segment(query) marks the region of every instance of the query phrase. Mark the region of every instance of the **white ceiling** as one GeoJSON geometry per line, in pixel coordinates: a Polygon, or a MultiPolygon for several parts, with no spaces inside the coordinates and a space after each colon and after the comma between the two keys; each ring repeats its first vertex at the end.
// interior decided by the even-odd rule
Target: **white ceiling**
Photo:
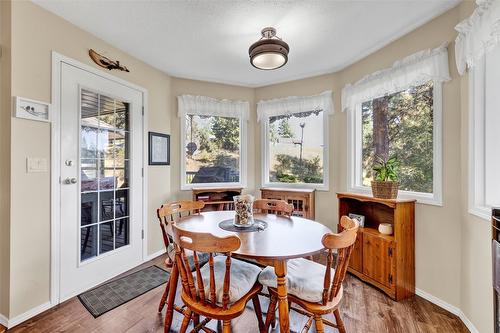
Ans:
{"type": "Polygon", "coordinates": [[[139,0],[131,1],[45,0],[34,0],[34,2],[124,51],[173,76],[255,87],[337,71],[375,51],[458,4],[461,0],[337,1],[318,0],[314,1],[240,1],[219,0],[163,1],[139,0]],[[249,64],[248,47],[260,37],[260,30],[266,26],[272,26],[278,29],[278,35],[290,45],[289,63],[284,67],[273,71],[258,71],[249,64]]]}

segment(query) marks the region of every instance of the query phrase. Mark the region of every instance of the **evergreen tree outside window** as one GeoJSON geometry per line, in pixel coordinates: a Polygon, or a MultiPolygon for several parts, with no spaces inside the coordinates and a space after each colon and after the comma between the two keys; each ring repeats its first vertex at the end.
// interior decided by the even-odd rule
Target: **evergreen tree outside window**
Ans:
{"type": "Polygon", "coordinates": [[[390,156],[396,156],[400,162],[399,176],[400,190],[405,191],[424,193],[433,193],[434,139],[434,130],[433,93],[434,85],[432,81],[425,84],[417,86],[395,93],[364,102],[361,106],[362,136],[362,185],[369,187],[373,177],[373,167],[376,155],[386,159],[390,156]]]}

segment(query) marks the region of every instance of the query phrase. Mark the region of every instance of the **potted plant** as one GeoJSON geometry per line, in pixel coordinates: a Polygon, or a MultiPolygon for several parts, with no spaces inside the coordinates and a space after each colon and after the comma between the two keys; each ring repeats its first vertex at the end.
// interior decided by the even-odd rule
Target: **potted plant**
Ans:
{"type": "Polygon", "coordinates": [[[397,199],[399,185],[398,178],[398,170],[400,163],[396,156],[393,156],[387,159],[377,156],[375,164],[373,168],[375,175],[374,179],[371,183],[372,190],[373,196],[377,198],[390,199],[397,199]]]}

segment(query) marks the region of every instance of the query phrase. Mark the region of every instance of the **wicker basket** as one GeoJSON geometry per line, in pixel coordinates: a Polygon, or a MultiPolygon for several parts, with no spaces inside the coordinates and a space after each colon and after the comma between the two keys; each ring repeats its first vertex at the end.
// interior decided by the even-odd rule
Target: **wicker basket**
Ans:
{"type": "Polygon", "coordinates": [[[396,199],[398,194],[399,183],[398,182],[390,181],[372,181],[371,184],[373,196],[376,198],[389,199],[396,199]]]}

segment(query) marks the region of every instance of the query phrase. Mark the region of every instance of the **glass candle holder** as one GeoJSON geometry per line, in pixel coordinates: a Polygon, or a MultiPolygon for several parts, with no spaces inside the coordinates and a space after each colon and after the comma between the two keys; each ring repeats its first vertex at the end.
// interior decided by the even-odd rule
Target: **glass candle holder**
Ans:
{"type": "Polygon", "coordinates": [[[254,222],[253,213],[253,207],[254,197],[251,195],[240,195],[238,196],[234,196],[235,216],[234,221],[234,225],[240,227],[248,227],[252,226],[254,222]]]}

